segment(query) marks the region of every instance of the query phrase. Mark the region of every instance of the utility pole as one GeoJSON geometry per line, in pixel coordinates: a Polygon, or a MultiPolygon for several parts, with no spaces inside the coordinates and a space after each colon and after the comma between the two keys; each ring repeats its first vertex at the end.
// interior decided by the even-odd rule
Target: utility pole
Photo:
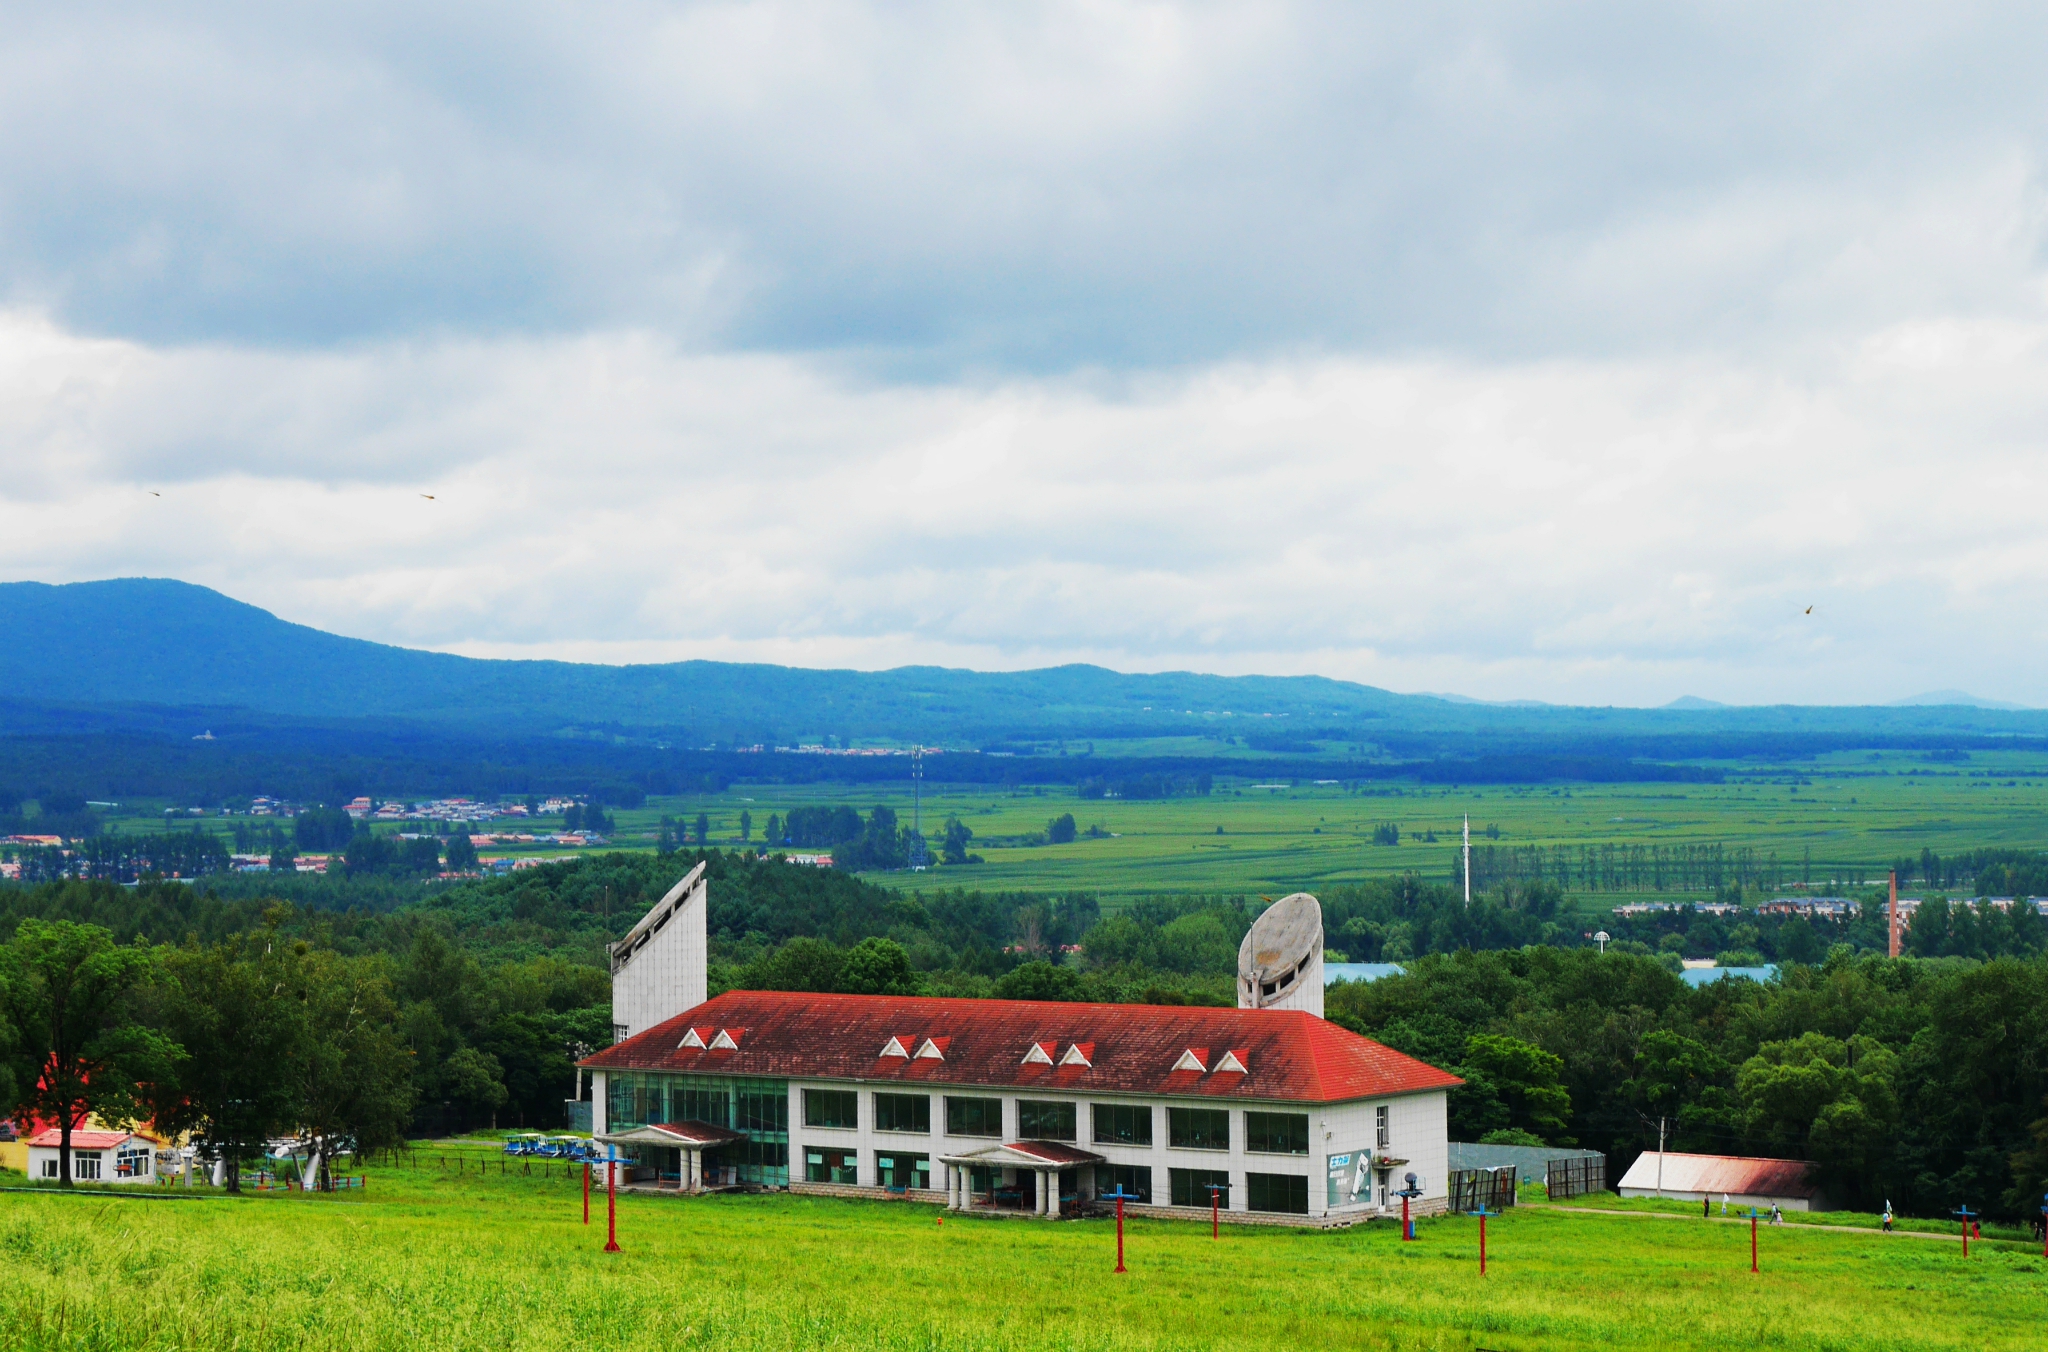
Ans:
{"type": "Polygon", "coordinates": [[[1900,956],[1901,946],[1901,938],[1899,918],[1899,905],[1896,870],[1889,874],[1890,891],[1889,910],[1889,956],[1895,959],[1900,956]]]}
{"type": "Polygon", "coordinates": [[[1463,858],[1464,890],[1464,905],[1469,910],[1471,897],[1471,869],[1470,865],[1471,855],[1469,816],[1469,811],[1464,817],[1462,854],[1463,858]]]}
{"type": "Polygon", "coordinates": [[[1659,1136],[1656,1192],[1657,1198],[1662,1199],[1662,1184],[1664,1173],[1665,1150],[1667,1118],[1660,1116],[1658,1120],[1659,1136]]]}

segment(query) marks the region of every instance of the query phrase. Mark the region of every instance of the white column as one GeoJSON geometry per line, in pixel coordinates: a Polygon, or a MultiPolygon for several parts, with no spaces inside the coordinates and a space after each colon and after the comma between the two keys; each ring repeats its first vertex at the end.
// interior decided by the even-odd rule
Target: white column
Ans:
{"type": "Polygon", "coordinates": [[[1041,1194],[1039,1200],[1039,1215],[1049,1218],[1056,1214],[1057,1175],[1056,1171],[1040,1171],[1041,1194]]]}

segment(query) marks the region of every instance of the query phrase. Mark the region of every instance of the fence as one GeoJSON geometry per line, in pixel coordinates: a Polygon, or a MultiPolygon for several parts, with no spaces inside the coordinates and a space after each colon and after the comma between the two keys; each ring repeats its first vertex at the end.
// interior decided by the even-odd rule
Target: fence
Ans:
{"type": "Polygon", "coordinates": [[[1557,1200],[1607,1190],[1606,1161],[1604,1155],[1573,1158],[1556,1158],[1546,1162],[1546,1191],[1550,1199],[1557,1200]]]}
{"type": "Polygon", "coordinates": [[[1452,1170],[1448,1175],[1448,1210],[1454,1213],[1469,1212],[1482,1206],[1491,1211],[1502,1210],[1515,1205],[1518,1169],[1510,1165],[1487,1169],[1452,1170]]]}

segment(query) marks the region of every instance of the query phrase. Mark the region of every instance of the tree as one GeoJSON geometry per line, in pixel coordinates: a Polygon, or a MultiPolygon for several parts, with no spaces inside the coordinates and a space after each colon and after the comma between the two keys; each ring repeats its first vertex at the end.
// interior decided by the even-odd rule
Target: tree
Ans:
{"type": "Polygon", "coordinates": [[[798,936],[748,966],[741,983],[745,988],[766,990],[828,992],[839,990],[847,955],[827,940],[798,936]]]}
{"type": "Polygon", "coordinates": [[[166,1133],[188,1132],[224,1161],[227,1191],[240,1192],[240,1162],[271,1137],[293,1125],[295,1101],[286,1068],[302,1051],[305,1029],[299,1003],[275,997],[282,965],[272,954],[281,913],[273,911],[268,932],[205,947],[192,943],[162,953],[167,980],[156,1014],[161,1028],[188,1054],[175,1081],[151,1086],[149,1109],[154,1126],[166,1133]]]}
{"type": "Polygon", "coordinates": [[[700,812],[695,819],[694,828],[695,841],[700,847],[708,844],[709,830],[708,813],[700,812]]]}
{"type": "Polygon", "coordinates": [[[974,832],[955,816],[949,816],[944,823],[941,840],[941,858],[945,865],[964,865],[971,861],[967,846],[973,837],[974,832]]]}
{"type": "Polygon", "coordinates": [[[1052,844],[1061,844],[1072,843],[1076,838],[1078,833],[1075,819],[1072,813],[1068,812],[1048,822],[1046,834],[1048,842],[1052,844]]]}
{"type": "Polygon", "coordinates": [[[402,1142],[414,1101],[411,1056],[397,1035],[398,1014],[382,961],[374,958],[348,958],[331,951],[312,950],[296,953],[278,993],[302,1004],[309,1034],[302,1055],[282,1070],[291,1079],[299,1128],[312,1147],[313,1171],[321,1188],[328,1187],[327,1167],[337,1148],[351,1148],[359,1153],[394,1147],[402,1142]]]}
{"type": "Polygon", "coordinates": [[[1461,1074],[1467,1080],[1466,1093],[1476,1097],[1493,1096],[1508,1120],[1490,1124],[1491,1128],[1514,1127],[1530,1131],[1554,1143],[1565,1144],[1564,1134],[1569,1128],[1570,1094],[1561,1084],[1562,1058],[1520,1039],[1505,1035],[1480,1033],[1468,1038],[1461,1074]]]}
{"type": "Polygon", "coordinates": [[[871,937],[863,940],[848,952],[840,973],[839,988],[843,993],[881,995],[913,995],[920,992],[922,983],[910,965],[908,953],[901,944],[888,938],[871,937]]]}
{"type": "Polygon", "coordinates": [[[1077,1002],[1088,999],[1080,975],[1072,969],[1055,965],[1041,959],[1022,964],[995,981],[994,992],[998,998],[1021,1000],[1077,1002]]]}
{"type": "Polygon", "coordinates": [[[784,843],[782,828],[779,818],[776,814],[771,813],[767,821],[765,832],[765,841],[772,846],[784,843]]]}
{"type": "Polygon", "coordinates": [[[751,812],[743,808],[739,815],[739,831],[742,844],[751,840],[752,822],[751,812]]]}
{"type": "Polygon", "coordinates": [[[74,1128],[89,1113],[112,1122],[133,1123],[148,1113],[146,1085],[174,1084],[183,1052],[169,1038],[137,1021],[141,992],[161,976],[155,953],[145,947],[119,947],[107,929],[72,922],[24,919],[1,957],[7,1017],[17,1036],[11,1068],[14,1106],[59,1127],[59,1186],[71,1187],[71,1141],[74,1128]]]}
{"type": "Polygon", "coordinates": [[[448,870],[452,872],[473,872],[478,868],[479,862],[473,839],[466,827],[450,837],[446,854],[448,870]]]}

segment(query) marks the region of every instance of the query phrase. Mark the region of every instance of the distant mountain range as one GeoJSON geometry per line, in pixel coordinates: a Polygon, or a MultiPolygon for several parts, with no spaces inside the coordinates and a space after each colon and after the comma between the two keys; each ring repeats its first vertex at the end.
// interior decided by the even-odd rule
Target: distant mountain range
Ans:
{"type": "Polygon", "coordinates": [[[294,720],[367,720],[490,735],[569,735],[683,745],[774,743],[827,737],[912,739],[1031,754],[1071,740],[1205,733],[1259,752],[1312,753],[1317,742],[1370,743],[1400,755],[1476,754],[1601,743],[1597,754],[1699,756],[1752,737],[1837,744],[1867,739],[2048,733],[2048,714],[1941,691],[1890,707],[1728,707],[1690,696],[1656,710],[1481,702],[1389,691],[1320,677],[1227,677],[1182,673],[1131,675],[1083,664],[1000,674],[921,666],[866,672],[697,661],[633,666],[478,659],[413,650],[324,633],[195,585],[163,579],[118,579],[56,586],[29,582],[0,584],[0,730],[20,734],[117,721],[170,729],[236,713],[294,720]]]}

